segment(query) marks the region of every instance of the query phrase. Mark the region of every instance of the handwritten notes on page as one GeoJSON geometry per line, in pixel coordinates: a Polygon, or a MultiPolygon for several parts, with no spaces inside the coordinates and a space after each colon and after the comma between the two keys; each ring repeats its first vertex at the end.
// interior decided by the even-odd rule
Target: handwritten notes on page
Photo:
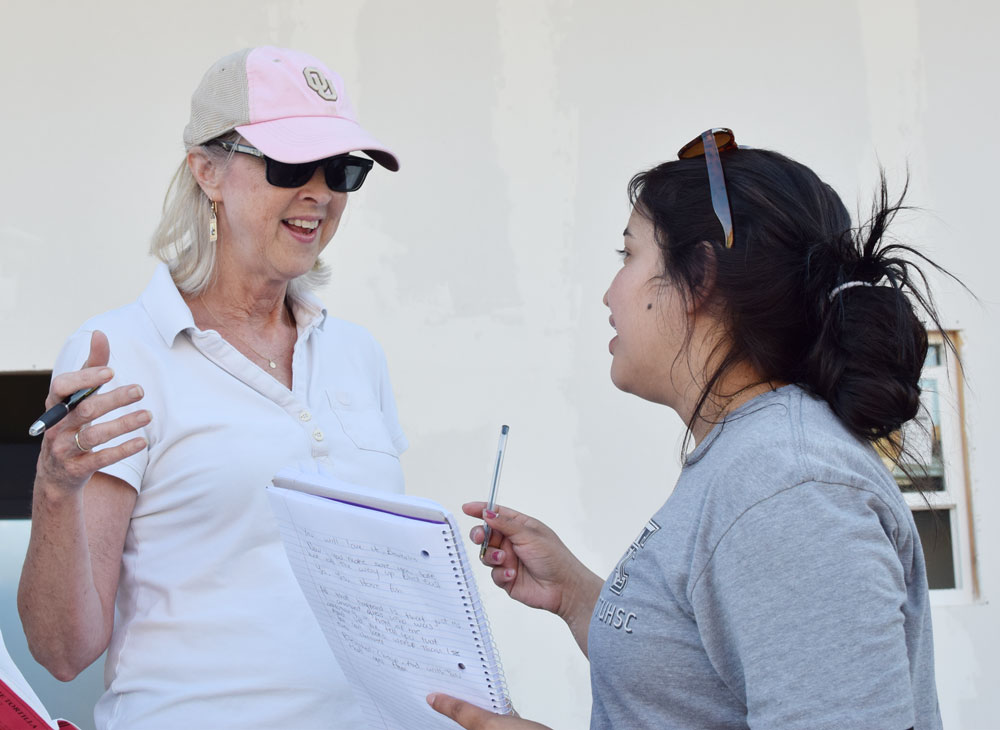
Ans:
{"type": "Polygon", "coordinates": [[[446,692],[495,712],[509,712],[505,684],[473,578],[453,517],[433,502],[407,496],[366,492],[321,475],[281,472],[267,489],[293,571],[366,715],[369,728],[451,728],[455,725],[426,705],[425,696],[432,692],[446,692]]]}

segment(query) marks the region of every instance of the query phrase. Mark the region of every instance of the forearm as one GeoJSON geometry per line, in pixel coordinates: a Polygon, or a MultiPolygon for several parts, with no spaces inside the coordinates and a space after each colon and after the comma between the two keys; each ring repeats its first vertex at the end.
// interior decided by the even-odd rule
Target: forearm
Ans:
{"type": "Polygon", "coordinates": [[[95,580],[87,534],[84,506],[83,490],[65,491],[36,479],[33,501],[31,535],[18,593],[18,607],[31,652],[39,662],[60,680],[69,681],[99,656],[109,643],[114,608],[103,605],[95,580]]]}
{"type": "Polygon", "coordinates": [[[577,567],[572,571],[565,583],[560,607],[557,613],[565,621],[578,645],[585,656],[589,656],[588,651],[588,636],[590,621],[604,581],[574,557],[577,567]]]}

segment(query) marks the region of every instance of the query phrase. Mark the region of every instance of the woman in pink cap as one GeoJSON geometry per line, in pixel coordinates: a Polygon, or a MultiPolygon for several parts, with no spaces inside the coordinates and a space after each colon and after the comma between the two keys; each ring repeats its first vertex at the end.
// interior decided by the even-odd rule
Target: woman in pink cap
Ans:
{"type": "Polygon", "coordinates": [[[83,387],[104,386],[45,434],[34,486],[32,533],[19,592],[19,607],[32,652],[57,678],[68,681],[107,650],[104,693],[94,711],[98,728],[277,727],[362,727],[359,710],[288,565],[263,489],[279,467],[311,461],[350,483],[401,493],[404,485],[398,457],[405,447],[382,350],[364,329],[329,316],[311,291],[328,277],[319,255],[336,232],[350,192],[358,190],[374,163],[397,171],[396,156],[359,126],[340,77],[314,58],[291,50],[263,46],[226,56],[209,69],[194,95],[184,138],[187,154],[171,186],[151,251],[163,261],[138,301],[89,320],[68,340],[55,367],[48,407],[83,387]]]}

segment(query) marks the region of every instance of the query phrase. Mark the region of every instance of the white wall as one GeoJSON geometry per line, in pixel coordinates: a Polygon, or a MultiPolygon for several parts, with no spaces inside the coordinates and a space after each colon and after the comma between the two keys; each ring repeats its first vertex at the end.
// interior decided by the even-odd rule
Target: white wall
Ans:
{"type": "MultiPolygon", "coordinates": [[[[983,728],[995,724],[1000,660],[997,607],[1000,505],[992,476],[1000,471],[994,412],[998,405],[995,269],[1000,262],[995,233],[998,101],[995,89],[999,55],[992,36],[1000,11],[988,0],[858,0],[681,2],[568,0],[381,0],[141,3],[137,1],[5,3],[0,79],[5,164],[0,179],[0,370],[48,369],[64,337],[87,316],[135,298],[154,266],[145,252],[168,179],[180,161],[190,93],[214,58],[242,46],[275,43],[313,52],[343,74],[364,124],[396,149],[404,165],[398,176],[375,170],[328,250],[337,275],[323,295],[333,313],[367,325],[385,345],[411,450],[404,458],[409,488],[453,506],[485,494],[498,426],[512,425],[501,499],[547,519],[595,570],[607,573],[648,516],[667,496],[678,471],[679,425],[671,413],[616,392],[608,378],[610,330],[601,297],[617,265],[615,253],[628,212],[624,186],[633,172],[673,156],[678,146],[709,126],[732,126],[743,143],[776,149],[810,165],[852,204],[871,195],[879,160],[898,184],[908,163],[912,174],[911,202],[926,208],[899,229],[967,283],[982,298],[978,303],[947,283],[938,292],[948,325],[962,329],[969,381],[968,422],[981,597],[972,604],[934,609],[939,689],[947,727],[983,728]]],[[[586,663],[556,619],[513,605],[490,587],[483,584],[516,704],[523,715],[565,728],[586,726],[589,691],[586,663]]]]}

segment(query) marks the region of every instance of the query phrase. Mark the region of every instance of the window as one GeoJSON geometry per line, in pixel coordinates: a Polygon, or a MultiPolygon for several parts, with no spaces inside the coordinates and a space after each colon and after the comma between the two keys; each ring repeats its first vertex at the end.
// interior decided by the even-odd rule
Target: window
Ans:
{"type": "MultiPolygon", "coordinates": [[[[922,464],[904,464],[905,470],[893,468],[894,475],[913,513],[923,548],[934,603],[967,602],[976,597],[977,589],[974,572],[974,545],[968,475],[962,373],[939,332],[928,332],[929,345],[920,383],[923,408],[914,421],[903,427],[907,448],[922,464]]],[[[958,332],[948,331],[948,335],[959,349],[960,343],[958,332]]]]}
{"type": "Polygon", "coordinates": [[[3,415],[0,419],[0,463],[3,467],[0,471],[0,519],[30,519],[32,488],[41,439],[29,436],[27,430],[30,425],[44,410],[44,402],[48,392],[51,372],[26,372],[0,373],[0,396],[4,404],[3,415]]]}

